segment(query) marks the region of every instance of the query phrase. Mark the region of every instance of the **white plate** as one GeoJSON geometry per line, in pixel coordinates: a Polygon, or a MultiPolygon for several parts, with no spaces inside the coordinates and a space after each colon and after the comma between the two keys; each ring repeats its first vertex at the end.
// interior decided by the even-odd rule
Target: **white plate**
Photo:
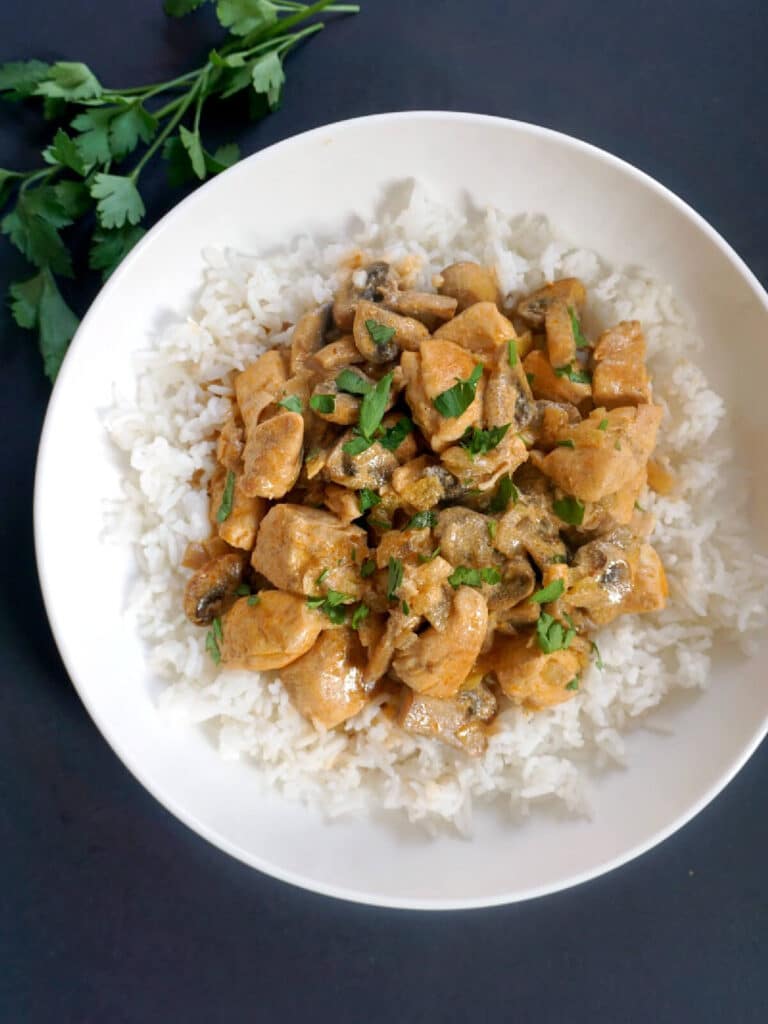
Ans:
{"type": "MultiPolygon", "coordinates": [[[[705,343],[704,362],[735,415],[738,450],[745,463],[764,470],[768,414],[763,385],[768,377],[768,299],[747,267],[697,214],[651,179],[619,160],[571,138],[526,124],[475,115],[426,112],[376,116],[316,129],[253,156],[198,190],[152,229],[99,294],[74,340],[52,396],[39,452],[35,500],[37,559],[47,610],[64,662],[91,716],[121,759],[158,800],[198,833],[248,864],[284,880],[327,894],[379,905],[440,909],[507,903],[564,888],[620,865],[673,833],[718,793],[750,755],[766,732],[765,653],[749,662],[723,654],[706,693],[684,702],[673,701],[651,717],[652,730],[636,732],[628,740],[628,769],[604,774],[593,784],[593,820],[565,820],[537,811],[523,824],[511,825],[502,814],[478,815],[475,839],[427,839],[420,831],[371,821],[327,824],[298,804],[257,794],[248,764],[221,761],[201,730],[167,731],[152,707],[157,688],[149,677],[138,640],[124,623],[122,610],[132,553],[101,543],[104,499],[117,496],[120,470],[107,442],[100,415],[110,404],[113,382],[131,376],[131,356],[170,314],[185,311],[200,280],[202,247],[215,243],[255,251],[303,230],[338,230],[347,215],[370,213],[388,183],[414,176],[448,199],[464,194],[510,211],[545,211],[563,235],[617,263],[641,264],[670,285],[694,311],[705,343]]],[[[768,522],[764,475],[753,503],[754,522],[768,522]]]]}

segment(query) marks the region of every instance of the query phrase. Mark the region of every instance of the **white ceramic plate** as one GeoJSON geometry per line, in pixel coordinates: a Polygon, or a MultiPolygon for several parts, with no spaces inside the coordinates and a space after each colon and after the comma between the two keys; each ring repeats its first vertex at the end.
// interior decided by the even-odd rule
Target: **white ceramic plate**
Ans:
{"type": "MultiPolygon", "coordinates": [[[[765,654],[748,662],[723,653],[706,694],[661,708],[628,742],[628,769],[604,774],[593,783],[593,820],[568,820],[536,811],[524,824],[510,824],[503,814],[478,814],[475,839],[428,839],[418,830],[370,821],[327,824],[298,804],[257,794],[248,764],[221,761],[201,730],[167,731],[152,707],[157,685],[148,675],[140,643],[123,621],[124,592],[132,569],[131,552],[101,543],[104,499],[118,496],[119,468],[105,436],[100,413],[110,405],[113,382],[132,375],[131,356],[170,314],[184,313],[200,280],[203,247],[214,243],[254,251],[304,230],[338,230],[349,214],[367,215],[391,182],[414,176],[448,199],[467,193],[479,204],[491,203],[511,212],[541,211],[575,244],[595,249],[612,262],[642,264],[671,286],[695,312],[705,344],[703,362],[735,415],[739,454],[748,463],[764,469],[768,414],[763,385],[768,376],[768,299],[747,267],[697,214],[647,176],[593,147],[538,127],[495,118],[453,113],[403,113],[359,119],[308,132],[253,156],[198,190],[149,232],[100,293],[73,342],[52,396],[39,452],[35,501],[35,528],[39,570],[47,610],[64,662],[91,716],[121,759],[158,800],[199,834],[245,862],[279,878],[327,894],[387,906],[440,909],[507,903],[564,888],[620,865],[673,833],[718,793],[750,755],[766,732],[765,654]]],[[[768,503],[763,476],[754,494],[753,521],[768,523],[768,503]]]]}

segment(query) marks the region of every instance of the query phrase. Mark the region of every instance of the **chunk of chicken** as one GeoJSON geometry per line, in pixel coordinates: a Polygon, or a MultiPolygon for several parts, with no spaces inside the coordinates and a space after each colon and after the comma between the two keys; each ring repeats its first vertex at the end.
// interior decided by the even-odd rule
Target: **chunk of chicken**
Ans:
{"type": "Polygon", "coordinates": [[[439,555],[427,561],[417,564],[409,563],[404,566],[403,580],[397,595],[406,602],[411,614],[424,617],[438,629],[444,628],[451,608],[451,597],[450,588],[445,586],[447,580],[453,571],[453,566],[439,555]]]}
{"type": "Polygon", "coordinates": [[[403,690],[398,723],[407,733],[439,740],[473,756],[480,756],[487,748],[487,737],[484,724],[492,719],[497,709],[497,702],[492,692],[481,683],[475,689],[460,691],[454,698],[444,699],[424,694],[417,694],[407,688],[403,690]]]}
{"type": "Polygon", "coordinates": [[[219,536],[231,546],[249,551],[253,548],[259,524],[267,512],[267,503],[264,498],[248,496],[244,491],[241,477],[236,475],[232,495],[231,510],[224,520],[219,521],[219,512],[222,506],[228,473],[222,471],[212,477],[210,485],[210,519],[219,536]]]}
{"type": "Polygon", "coordinates": [[[364,358],[355,345],[354,338],[352,334],[343,336],[336,341],[327,344],[313,355],[308,365],[310,369],[318,370],[321,372],[330,373],[350,365],[363,362],[364,358]]]}
{"type": "Polygon", "coordinates": [[[361,516],[357,492],[335,484],[327,484],[323,492],[323,500],[328,509],[343,523],[347,525],[361,516]]]}
{"type": "Polygon", "coordinates": [[[511,364],[508,346],[499,346],[494,364],[491,370],[485,391],[484,404],[484,419],[486,427],[497,427],[510,424],[513,431],[520,431],[526,428],[535,412],[532,393],[521,362],[522,355],[513,353],[511,364]]]}
{"type": "Polygon", "coordinates": [[[548,360],[553,367],[561,367],[570,364],[575,360],[577,347],[575,335],[569,307],[563,299],[556,299],[550,303],[545,312],[545,324],[548,360]]]}
{"type": "Polygon", "coordinates": [[[356,598],[361,597],[366,583],[360,576],[360,567],[368,555],[365,530],[353,525],[346,525],[328,511],[284,503],[270,509],[261,524],[252,558],[252,566],[279,588],[307,595],[325,594],[332,589],[356,598]]]}
{"type": "Polygon", "coordinates": [[[544,324],[547,310],[554,300],[561,300],[578,314],[586,300],[586,291],[581,281],[576,278],[564,278],[543,286],[519,301],[516,308],[516,313],[532,327],[541,328],[544,324]]]}
{"type": "Polygon", "coordinates": [[[477,382],[474,398],[463,413],[455,417],[444,417],[434,405],[433,400],[456,384],[457,380],[469,380],[477,362],[470,352],[449,341],[433,339],[423,342],[419,353],[405,352],[400,360],[406,384],[406,398],[414,419],[428,439],[432,448],[438,452],[463,436],[468,428],[480,425],[485,387],[483,376],[477,382]]]}
{"type": "Polygon", "coordinates": [[[403,316],[415,319],[424,324],[428,330],[433,330],[442,323],[452,318],[456,312],[457,304],[456,300],[451,297],[430,292],[406,291],[399,291],[390,299],[386,302],[387,308],[403,316]]]}
{"type": "Polygon", "coordinates": [[[498,348],[505,345],[509,340],[517,338],[513,324],[499,311],[494,302],[478,302],[468,307],[461,313],[439,328],[434,335],[435,339],[451,342],[470,352],[477,360],[488,366],[495,364],[498,348]]]}
{"type": "Polygon", "coordinates": [[[577,636],[568,648],[548,654],[542,652],[535,637],[530,635],[497,636],[489,654],[484,656],[482,664],[485,669],[494,673],[504,694],[516,703],[530,710],[537,710],[557,705],[571,699],[577,691],[579,676],[588,663],[589,643],[577,636]]]}
{"type": "Polygon", "coordinates": [[[528,429],[534,439],[535,445],[539,448],[550,449],[556,446],[562,430],[570,425],[580,422],[581,418],[577,408],[569,403],[559,403],[544,400],[535,402],[533,415],[528,425],[528,429]]]}
{"type": "Polygon", "coordinates": [[[285,668],[281,674],[281,680],[297,710],[320,731],[331,729],[357,714],[364,706],[369,698],[362,680],[364,653],[356,632],[349,628],[343,627],[323,632],[308,652],[285,668]]]}
{"type": "Polygon", "coordinates": [[[389,614],[383,631],[370,647],[368,660],[363,673],[364,684],[369,687],[382,678],[389,668],[396,651],[413,645],[417,639],[413,629],[419,624],[419,616],[403,613],[400,607],[389,614]]]}
{"type": "Polygon", "coordinates": [[[260,592],[258,603],[250,603],[248,598],[240,598],[224,616],[222,623],[222,639],[219,644],[222,664],[229,667],[260,671],[282,668],[304,655],[312,646],[328,622],[320,613],[309,608],[305,599],[294,594],[268,590],[260,592]]]}
{"type": "Polygon", "coordinates": [[[641,326],[638,321],[623,321],[601,335],[594,349],[593,397],[596,404],[610,409],[618,406],[635,405],[651,401],[650,384],[645,364],[646,346],[641,326]]]}
{"type": "Polygon", "coordinates": [[[184,610],[188,619],[197,625],[207,625],[222,614],[228,605],[234,600],[236,590],[242,581],[244,570],[246,566],[246,554],[239,552],[227,552],[205,562],[187,581],[184,597],[184,610]]]}
{"type": "Polygon", "coordinates": [[[462,586],[454,593],[451,609],[443,629],[439,630],[431,626],[406,648],[396,653],[393,662],[393,668],[398,677],[415,691],[439,697],[450,697],[455,695],[471,671],[485,638],[488,621],[488,609],[482,594],[470,587],[462,586]]]}
{"type": "Polygon", "coordinates": [[[435,458],[423,455],[406,462],[392,474],[391,485],[401,505],[420,511],[424,511],[432,508],[446,497],[446,490],[443,482],[437,473],[431,472],[436,466],[435,458]]]}
{"type": "Polygon", "coordinates": [[[325,336],[329,326],[331,309],[329,304],[307,313],[298,320],[292,332],[290,354],[290,374],[295,375],[304,369],[312,355],[322,348],[325,342],[325,336]]]}
{"type": "Polygon", "coordinates": [[[461,445],[452,446],[444,450],[441,455],[442,465],[466,487],[484,492],[493,489],[502,475],[511,473],[528,458],[528,452],[524,443],[517,434],[508,431],[496,447],[485,453],[472,456],[467,448],[461,445]]]}
{"type": "Polygon", "coordinates": [[[410,317],[402,316],[380,306],[366,301],[360,301],[357,306],[354,322],[353,333],[356,346],[367,361],[374,364],[383,364],[391,361],[399,356],[400,351],[417,351],[422,341],[429,337],[429,331],[423,323],[410,317]],[[378,338],[378,331],[382,328],[395,332],[390,337],[378,338]]]}
{"type": "Polygon", "coordinates": [[[665,606],[668,587],[662,563],[654,549],[634,536],[626,529],[619,528],[604,536],[582,546],[577,553],[570,571],[567,590],[562,600],[563,607],[570,611],[579,621],[591,628],[607,624],[622,614],[659,610],[665,606]]]}
{"type": "MultiPolygon", "coordinates": [[[[524,358],[523,367],[535,398],[560,403],[570,403],[576,406],[591,395],[591,383],[571,379],[566,373],[558,375],[542,351],[534,349],[524,358]]],[[[578,373],[578,366],[573,364],[574,373],[578,373]]]]}
{"type": "Polygon", "coordinates": [[[275,499],[283,497],[294,486],[301,470],[304,432],[304,421],[301,414],[288,411],[284,411],[248,430],[244,454],[244,471],[242,479],[242,489],[245,495],[275,499]]]}
{"type": "Polygon", "coordinates": [[[250,366],[235,377],[235,391],[239,408],[245,427],[246,437],[256,428],[265,409],[279,399],[287,378],[285,361],[281,352],[275,349],[271,349],[263,354],[250,366]]]}
{"type": "Polygon", "coordinates": [[[391,530],[384,533],[376,549],[375,555],[378,568],[382,569],[387,567],[390,558],[395,558],[403,562],[417,563],[419,556],[425,557],[429,555],[433,548],[430,529],[410,529],[408,530],[391,530]]]}
{"type": "Polygon", "coordinates": [[[235,472],[240,472],[242,468],[242,456],[244,444],[244,433],[242,421],[236,403],[233,403],[229,413],[221,428],[217,442],[217,460],[225,469],[235,472]]]}
{"type": "Polygon", "coordinates": [[[352,274],[337,292],[333,305],[333,318],[338,328],[345,331],[352,331],[356,309],[359,301],[381,302],[393,297],[398,289],[398,279],[389,264],[383,261],[377,261],[366,267],[364,284],[359,288],[355,283],[356,274],[352,274]]]}
{"type": "Polygon", "coordinates": [[[627,486],[644,468],[656,442],[657,431],[662,415],[661,408],[651,405],[641,405],[637,407],[623,407],[607,412],[601,409],[593,411],[587,419],[562,431],[559,440],[569,441],[573,447],[559,446],[545,456],[536,453],[532,458],[533,463],[564,491],[583,501],[594,502],[627,486]],[[600,430],[600,424],[606,420],[605,429],[600,430]]]}
{"type": "Polygon", "coordinates": [[[468,307],[481,302],[488,302],[498,305],[499,291],[494,269],[469,261],[462,261],[450,265],[441,272],[439,290],[441,294],[455,298],[457,302],[457,312],[461,313],[468,307]]]}

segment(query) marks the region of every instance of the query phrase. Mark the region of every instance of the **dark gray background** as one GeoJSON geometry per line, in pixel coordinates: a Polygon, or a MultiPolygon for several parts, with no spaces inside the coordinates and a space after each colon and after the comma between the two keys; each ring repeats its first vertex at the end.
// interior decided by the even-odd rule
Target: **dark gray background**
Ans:
{"type": "MultiPolygon", "coordinates": [[[[768,1016],[766,892],[768,749],[764,746],[727,790],[680,834],[631,865],[575,890],[508,909],[433,915],[367,909],[311,895],[260,875],[207,845],[163,811],[121,766],[87,717],[60,663],[44,616],[33,565],[31,494],[36,445],[49,391],[31,338],[1,319],[2,578],[0,620],[0,1019],[4,1022],[196,1022],[263,1021],[395,1022],[502,1020],[548,1022],[763,1022],[768,1016]]],[[[765,117],[768,16],[764,0],[624,0],[601,2],[471,0],[363,0],[364,14],[335,24],[290,60],[283,107],[265,122],[236,131],[246,154],[307,128],[342,118],[392,109],[447,108],[505,115],[553,127],[604,147],[651,173],[702,212],[768,284],[765,117]]],[[[157,80],[191,67],[217,39],[215,23],[207,12],[179,25],[166,22],[158,0],[4,0],[0,17],[0,60],[31,57],[87,60],[107,84],[124,85],[157,80]]],[[[36,115],[0,108],[0,166],[33,167],[42,139],[36,115]]],[[[178,200],[159,174],[148,184],[150,220],[178,200]]],[[[21,263],[4,242],[0,246],[0,288],[22,272],[21,263]]],[[[77,283],[69,293],[82,312],[92,293],[77,283]]],[[[226,139],[235,125],[207,125],[207,133],[226,139]]]]}

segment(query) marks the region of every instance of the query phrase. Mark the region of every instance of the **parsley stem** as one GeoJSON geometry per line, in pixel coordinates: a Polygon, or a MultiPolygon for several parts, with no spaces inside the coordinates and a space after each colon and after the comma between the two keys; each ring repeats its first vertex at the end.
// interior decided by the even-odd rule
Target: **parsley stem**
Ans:
{"type": "Polygon", "coordinates": [[[184,115],[195,99],[203,80],[202,78],[198,78],[181,101],[174,115],[159,134],[130,174],[130,178],[135,184],[145,166],[180,122],[184,115]]]}
{"type": "Polygon", "coordinates": [[[22,175],[17,175],[24,179],[20,186],[19,191],[24,192],[29,186],[38,181],[50,179],[63,170],[63,166],[59,166],[50,167],[34,171],[27,172],[22,175]]]}
{"type": "Polygon", "coordinates": [[[152,95],[175,88],[179,87],[200,74],[201,69],[198,68],[169,81],[117,90],[105,89],[104,94],[109,98],[130,95],[140,96],[145,99],[152,95]]]}

